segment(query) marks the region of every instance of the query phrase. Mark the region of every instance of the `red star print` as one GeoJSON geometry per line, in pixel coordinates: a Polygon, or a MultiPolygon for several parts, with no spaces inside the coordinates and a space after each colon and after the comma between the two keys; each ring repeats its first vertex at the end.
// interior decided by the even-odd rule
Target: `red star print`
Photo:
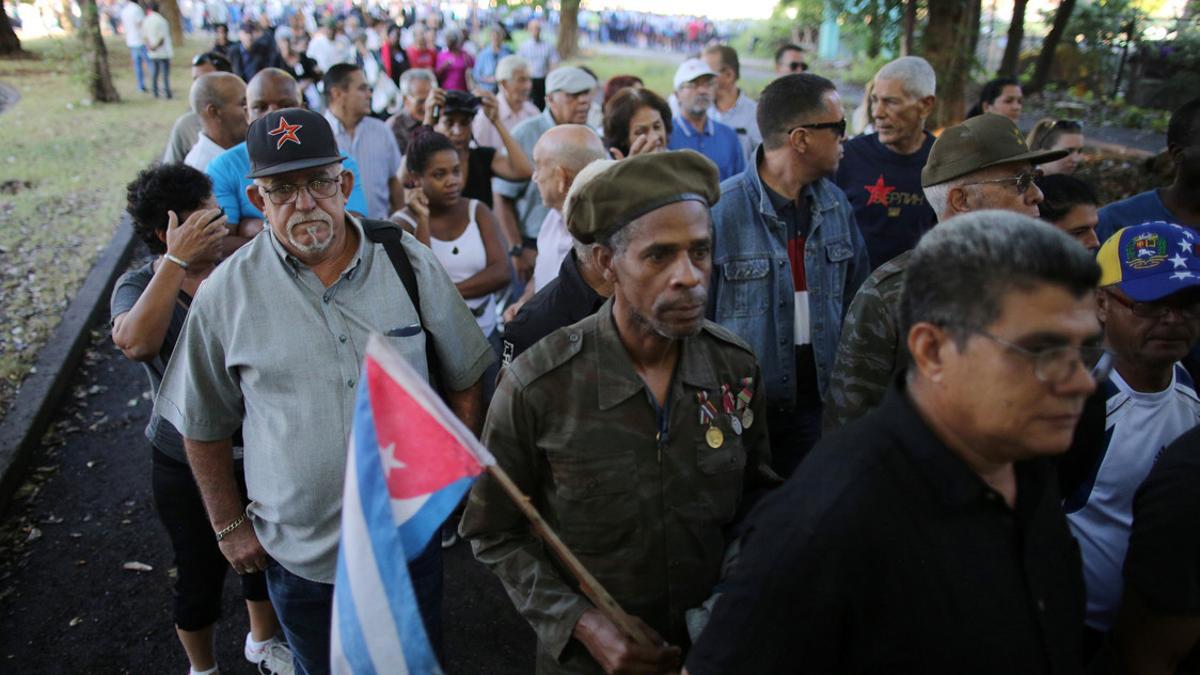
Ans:
{"type": "Polygon", "coordinates": [[[301,142],[296,133],[304,125],[296,124],[288,124],[285,118],[281,116],[279,122],[279,127],[267,133],[271,136],[280,136],[277,143],[277,149],[281,149],[284,144],[290,141],[300,145],[301,142]]]}
{"type": "Polygon", "coordinates": [[[878,204],[887,206],[888,202],[888,195],[897,188],[893,186],[886,186],[882,175],[880,175],[875,184],[864,186],[870,196],[867,205],[878,204]]]}

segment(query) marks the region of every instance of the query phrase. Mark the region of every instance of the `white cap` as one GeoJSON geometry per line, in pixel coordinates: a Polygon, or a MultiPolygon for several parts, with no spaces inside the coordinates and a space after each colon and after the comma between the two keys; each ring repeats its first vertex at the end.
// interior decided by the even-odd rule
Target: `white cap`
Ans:
{"type": "Polygon", "coordinates": [[[578,67],[558,67],[549,73],[546,80],[546,93],[549,94],[558,91],[563,91],[569,94],[576,94],[590,90],[597,86],[597,81],[585,71],[578,67]]]}
{"type": "Polygon", "coordinates": [[[674,90],[679,90],[682,85],[705,75],[712,76],[718,75],[702,59],[692,58],[686,60],[680,65],[675,74],[673,86],[674,90]]]}

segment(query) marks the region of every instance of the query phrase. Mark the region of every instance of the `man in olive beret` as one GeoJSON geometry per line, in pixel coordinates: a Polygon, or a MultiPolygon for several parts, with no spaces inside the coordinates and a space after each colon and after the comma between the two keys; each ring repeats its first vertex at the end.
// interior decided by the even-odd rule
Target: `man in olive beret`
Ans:
{"type": "Polygon", "coordinates": [[[641,155],[615,162],[594,162],[577,177],[566,222],[571,235],[594,248],[596,263],[613,287],[613,297],[596,313],[545,338],[512,362],[496,392],[481,439],[572,551],[626,611],[656,639],[657,647],[639,646],[591,604],[492,477],[485,474],[472,490],[459,532],[472,541],[475,556],[495,572],[538,636],[537,673],[664,672],[677,671],[688,644],[684,613],[708,598],[718,578],[727,541],[724,531],[744,507],[746,490],[778,481],[770,471],[761,377],[756,359],[744,341],[704,317],[709,279],[712,227],[709,209],[719,196],[716,168],[692,150],[641,155]]]}

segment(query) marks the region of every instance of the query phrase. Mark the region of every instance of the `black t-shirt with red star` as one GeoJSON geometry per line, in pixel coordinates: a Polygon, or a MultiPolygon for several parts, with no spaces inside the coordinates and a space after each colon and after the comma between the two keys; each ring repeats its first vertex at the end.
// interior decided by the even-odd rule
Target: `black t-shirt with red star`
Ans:
{"type": "Polygon", "coordinates": [[[919,238],[936,223],[936,216],[926,202],[921,185],[920,175],[935,139],[926,132],[926,141],[916,153],[901,156],[879,143],[877,134],[859,136],[845,143],[844,152],[835,181],[846,194],[855,212],[855,218],[865,240],[872,269],[914,247],[919,238]]]}

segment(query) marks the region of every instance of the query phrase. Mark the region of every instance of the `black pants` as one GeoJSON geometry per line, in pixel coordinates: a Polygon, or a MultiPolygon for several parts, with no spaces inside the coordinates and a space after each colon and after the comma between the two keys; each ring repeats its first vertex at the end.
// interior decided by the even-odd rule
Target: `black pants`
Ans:
{"type": "MultiPolygon", "coordinates": [[[[219,549],[199,491],[189,466],[172,458],[157,450],[153,450],[152,489],[157,512],[172,542],[177,575],[173,596],[174,621],[177,627],[187,631],[200,630],[213,624],[220,618],[222,593],[226,571],[231,567],[219,549]]],[[[243,595],[247,601],[268,601],[265,575],[260,572],[241,576],[243,595]]],[[[242,464],[239,459],[234,465],[242,500],[248,502],[242,464]]]]}
{"type": "Polygon", "coordinates": [[[546,82],[546,78],[532,78],[532,88],[530,96],[531,102],[541,111],[545,111],[546,82]]]}

